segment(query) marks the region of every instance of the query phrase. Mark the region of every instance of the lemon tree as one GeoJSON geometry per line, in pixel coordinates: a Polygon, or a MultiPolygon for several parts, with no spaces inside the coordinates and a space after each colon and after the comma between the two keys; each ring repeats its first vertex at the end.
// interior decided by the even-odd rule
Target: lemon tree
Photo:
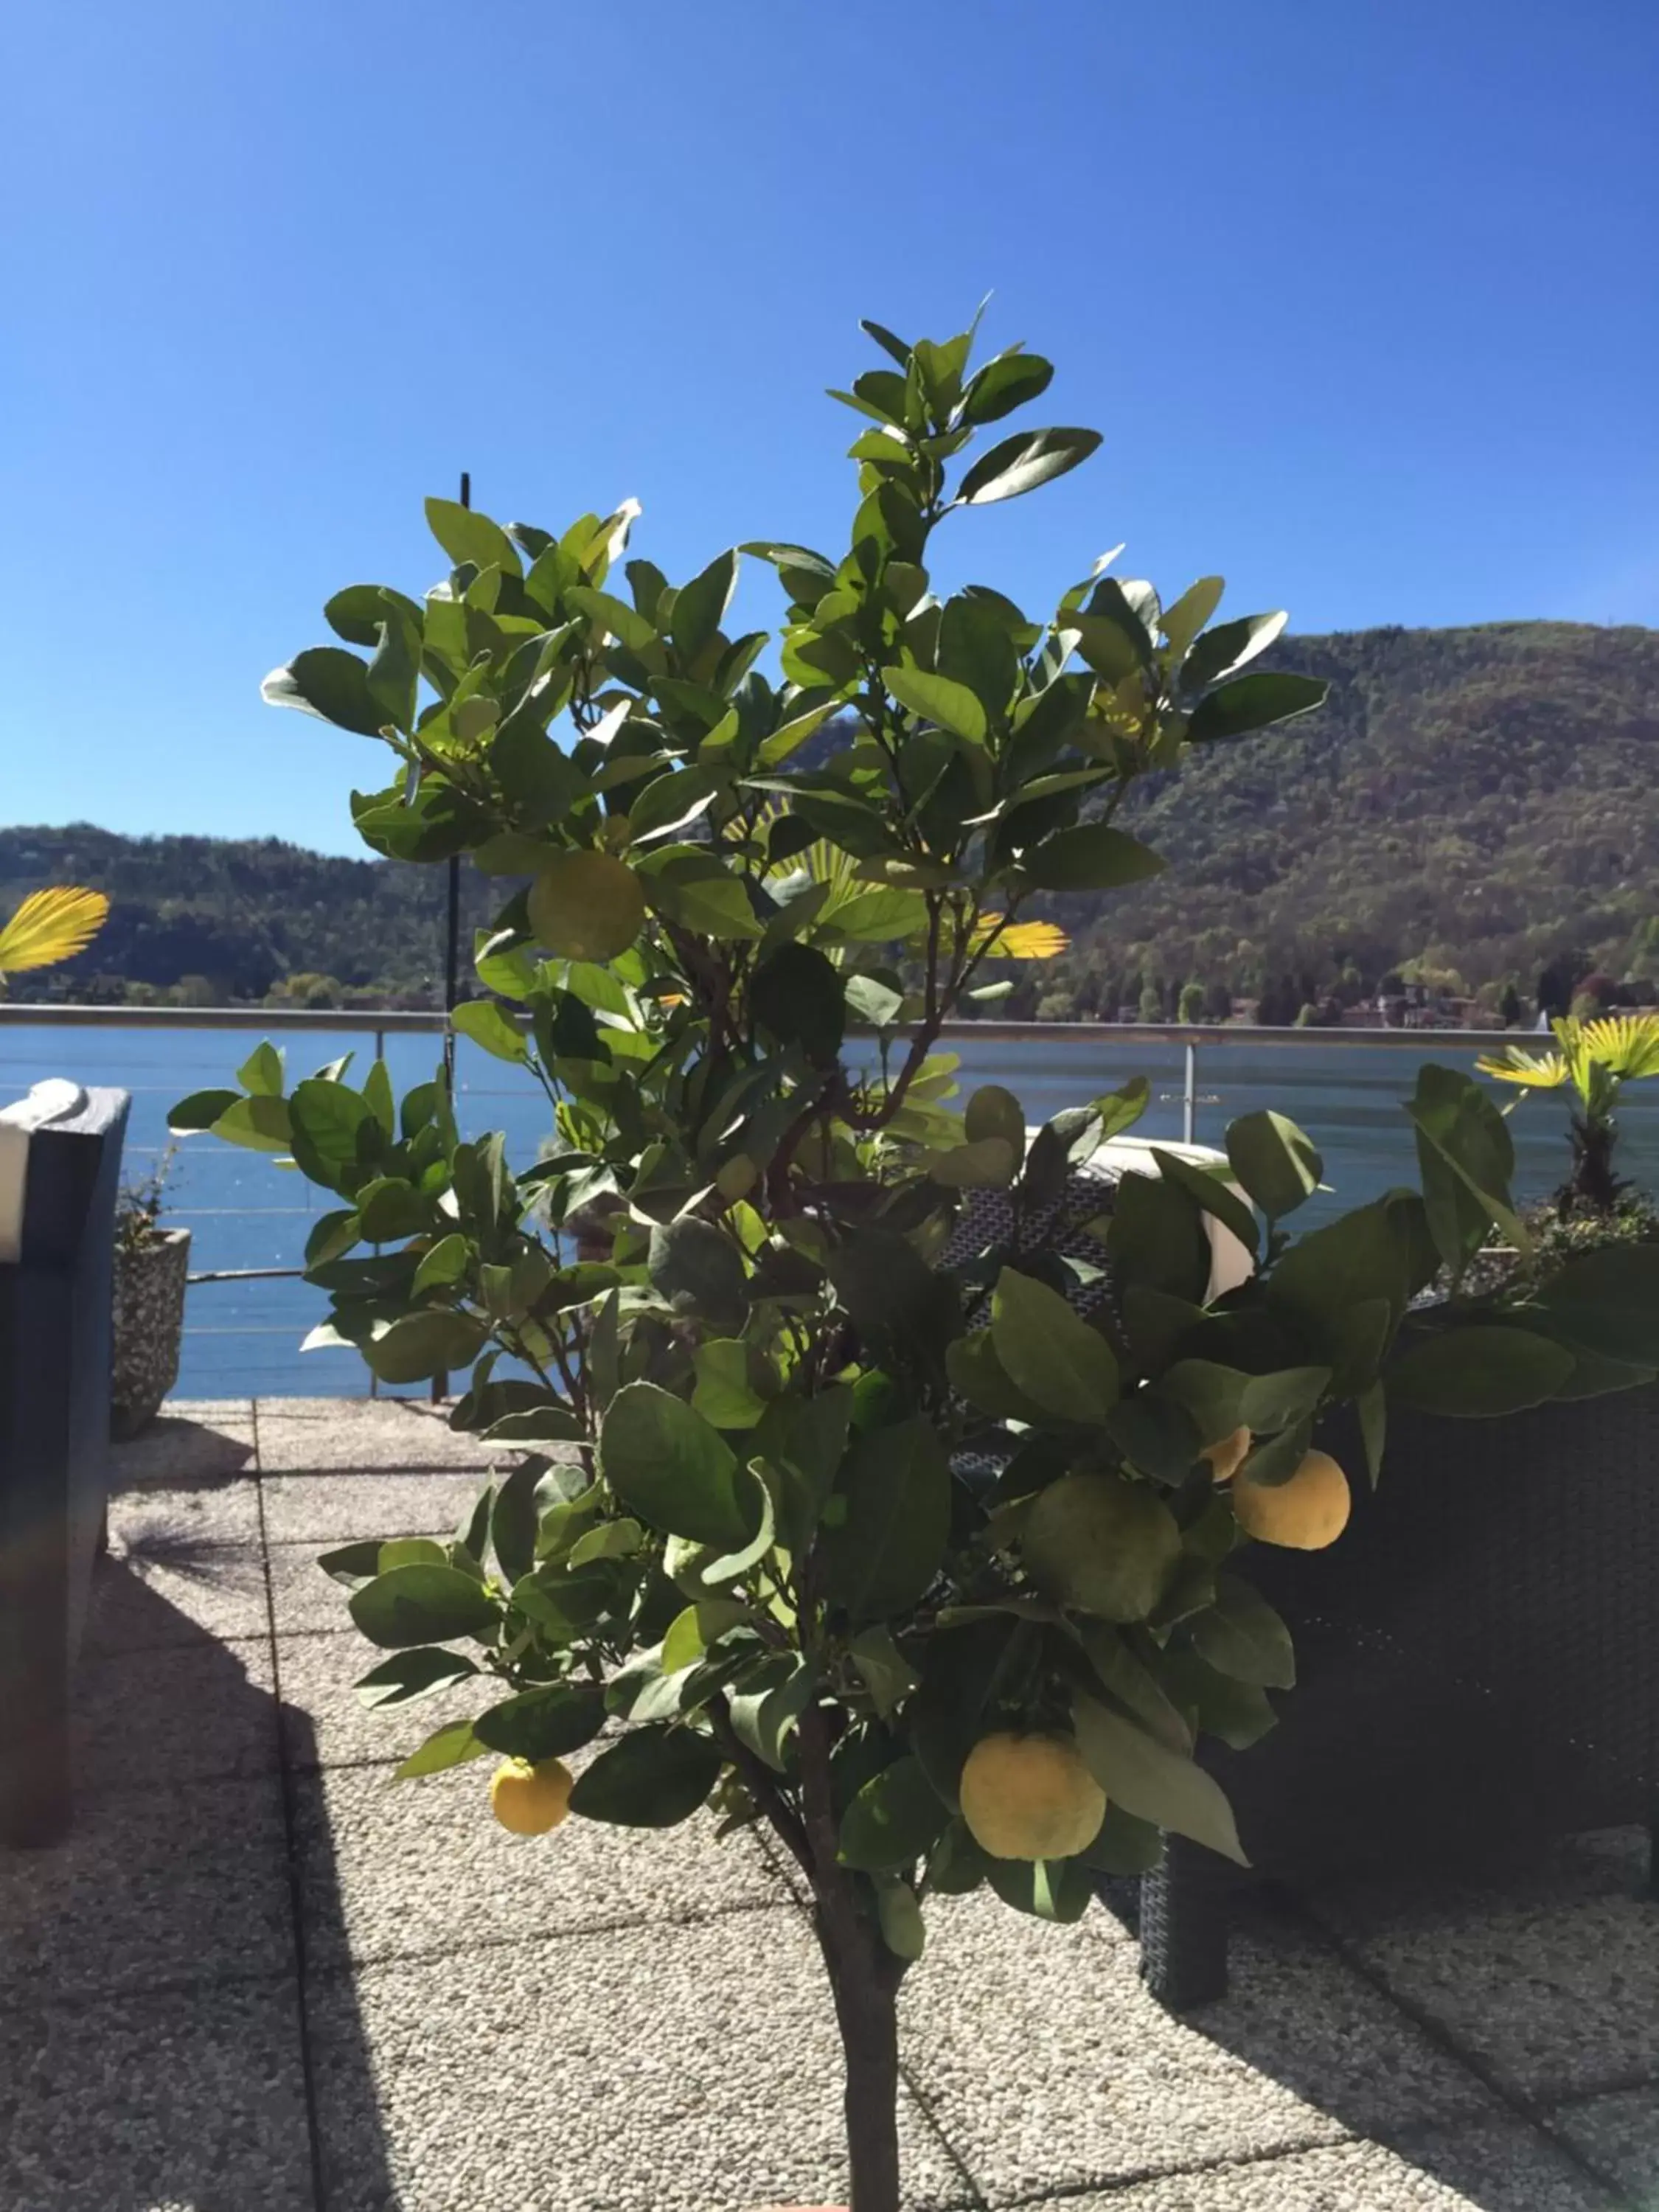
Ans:
{"type": "Polygon", "coordinates": [[[1213,576],[1169,599],[1103,558],[1038,616],[991,586],[937,584],[935,538],[958,572],[980,508],[1034,493],[1090,458],[1094,431],[1006,426],[1049,386],[1050,364],[1017,346],[976,362],[974,333],[912,343],[871,324],[876,356],[836,398],[855,417],[851,530],[833,551],[761,537],[676,583],[631,548],[635,501],[549,530],[429,501],[443,571],[425,592],[348,584],[325,609],[332,632],[266,679],[266,697],[358,732],[386,764],[351,803],[369,847],[409,862],[466,857],[502,888],[456,1028],[544,1091],[554,1135],[536,1160],[510,1162],[500,1134],[463,1134],[441,1073],[397,1098],[382,1065],[295,1076],[264,1046],[231,1084],[180,1102],[172,1122],[288,1159],[327,1195],[306,1260],[329,1309],[311,1340],[352,1346],[386,1382],[465,1374],[453,1422],[517,1455],[450,1540],[355,1544],[324,1559],[377,1659],[360,1684],[366,1702],[394,1707],[465,1686],[473,1718],[443,1720],[402,1771],[412,1779],[481,1759],[480,1813],[553,1854],[567,1820],[668,1829],[710,1808],[727,1827],[764,1823],[801,1869],[844,2045],[851,2197],[857,2212],[896,2212],[896,1996],[936,1898],[988,1886],[1015,1911],[1071,1920],[1104,1875],[1146,1869],[1171,1831],[1238,1857],[1242,1843],[1203,1747],[1259,1736],[1295,1673],[1288,1634],[1248,1583],[1246,1541],[1326,1542],[1381,1461],[1389,1392],[1452,1413],[1492,1413],[1659,1370],[1659,1284],[1634,1250],[1617,1285],[1563,1271],[1541,1294],[1416,1311],[1421,1290],[1512,1216],[1506,1124],[1473,1083],[1431,1069],[1413,1103],[1424,1181],[1297,1238],[1285,1224],[1322,1183],[1314,1144],[1273,1113],[1234,1123],[1225,1182],[1167,1153],[1120,1184],[1091,1263],[1060,1256],[1042,1227],[1073,1176],[1145,1107],[1145,1082],[1070,1108],[1038,1128],[1001,1085],[960,1095],[943,1027],[1008,988],[1009,963],[1062,947],[1066,896],[1134,884],[1162,866],[1124,815],[1138,779],[1317,707],[1322,687],[1266,659],[1281,615],[1218,616],[1213,576]],[[739,630],[731,611],[745,558],[781,597],[775,632],[739,630]],[[1211,1299],[1210,1219],[1255,1255],[1249,1281],[1211,1299]],[[1321,1458],[1317,1425],[1341,1401],[1360,1409],[1347,1467],[1321,1458]],[[963,1260],[952,1233],[984,1190],[1008,1200],[963,1260]]]}

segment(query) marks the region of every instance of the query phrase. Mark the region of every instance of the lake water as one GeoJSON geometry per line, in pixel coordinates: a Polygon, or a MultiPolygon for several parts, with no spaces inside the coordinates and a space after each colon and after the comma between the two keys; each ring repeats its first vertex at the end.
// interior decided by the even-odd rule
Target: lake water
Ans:
{"type": "MultiPolygon", "coordinates": [[[[1362,1031],[1341,1041],[1291,1047],[1241,1041],[1199,1049],[1197,1140],[1218,1145],[1230,1118],[1268,1105],[1292,1116],[1321,1146],[1331,1194],[1316,1197],[1297,1218],[1308,1224],[1417,1177],[1412,1131],[1400,1103],[1413,1089],[1419,1057],[1466,1066],[1474,1056],[1424,1037],[1422,1051],[1365,1044],[1362,1031]]],[[[144,1172],[167,1143],[167,1109],[191,1091],[229,1083],[259,1032],[72,1029],[9,1022],[0,1028],[0,1103],[49,1075],[127,1088],[133,1095],[127,1173],[144,1172]]],[[[299,1342],[325,1307],[321,1294],[295,1279],[194,1285],[189,1294],[181,1395],[354,1395],[366,1388],[366,1371],[351,1352],[299,1352],[299,1342]]],[[[298,1266],[308,1229],[327,1199],[264,1156],[195,1136],[179,1144],[170,1188],[172,1218],[193,1231],[193,1270],[298,1266]]],[[[971,1044],[962,1053],[963,1086],[994,1079],[1016,1091],[1033,1121],[1144,1073],[1154,1101],[1136,1133],[1179,1138],[1183,1058],[1180,1046],[1074,1038],[1057,1025],[1052,1041],[971,1044]]],[[[549,1121],[540,1091],[463,1042],[458,1060],[458,1116],[466,1134],[506,1130],[510,1158],[532,1160],[549,1121]]],[[[1526,1098],[1511,1120],[1518,1152],[1517,1194],[1540,1198],[1561,1180],[1567,1164],[1565,1100],[1547,1093],[1526,1098]]],[[[1620,1159],[1626,1173],[1650,1187],[1659,1182],[1659,1085],[1628,1092],[1620,1159]]],[[[372,1030],[360,1039],[336,1032],[284,1032],[281,1038],[294,1074],[307,1073],[356,1044],[359,1080],[374,1051],[372,1030]]],[[[386,1042],[390,1073],[398,1092],[430,1076],[439,1056],[435,1036],[391,1036],[386,1042]]]]}

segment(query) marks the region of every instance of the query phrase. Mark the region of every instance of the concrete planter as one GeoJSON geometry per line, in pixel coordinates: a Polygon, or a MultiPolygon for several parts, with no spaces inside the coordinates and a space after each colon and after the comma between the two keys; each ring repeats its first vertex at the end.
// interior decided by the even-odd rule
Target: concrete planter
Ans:
{"type": "Polygon", "coordinates": [[[140,1433],[154,1418],[178,1378],[191,1236],[187,1229],[161,1230],[143,1244],[116,1250],[113,1291],[113,1352],[111,1390],[111,1435],[124,1441],[140,1433]]]}

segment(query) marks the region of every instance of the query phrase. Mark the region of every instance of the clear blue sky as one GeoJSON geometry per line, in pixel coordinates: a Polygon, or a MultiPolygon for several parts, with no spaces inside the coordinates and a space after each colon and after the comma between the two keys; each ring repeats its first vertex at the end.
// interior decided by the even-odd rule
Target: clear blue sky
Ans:
{"type": "Polygon", "coordinates": [[[1658,12],[1650,0],[611,0],[607,5],[422,0],[81,0],[10,9],[0,34],[0,819],[280,836],[349,851],[349,788],[383,778],[373,746],[259,704],[263,673],[325,632],[319,603],[348,580],[425,587],[441,569],[420,506],[470,467],[479,506],[554,526],[634,493],[647,510],[636,543],[678,580],[731,541],[759,533],[844,544],[853,420],[821,392],[869,364],[857,317],[945,337],[992,290],[989,336],[1024,339],[1059,364],[1042,416],[1103,428],[1102,453],[1062,486],[952,526],[963,568],[1039,606],[1112,543],[1169,591],[1218,568],[1235,611],[1283,603],[1301,629],[1540,616],[1659,623],[1658,12]]]}

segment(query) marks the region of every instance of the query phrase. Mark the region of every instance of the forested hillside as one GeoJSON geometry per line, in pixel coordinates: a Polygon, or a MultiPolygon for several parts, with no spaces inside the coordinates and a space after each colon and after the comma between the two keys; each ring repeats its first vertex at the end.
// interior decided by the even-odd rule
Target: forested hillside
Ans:
{"type": "MultiPolygon", "coordinates": [[[[1371,991],[1392,970],[1490,995],[1510,976],[1529,995],[1544,965],[1659,975],[1659,812],[1650,790],[1659,755],[1659,631],[1536,623],[1434,631],[1392,629],[1287,641],[1273,658],[1331,681],[1327,707],[1281,732],[1194,753],[1179,781],[1140,795],[1134,826],[1170,857],[1167,874],[1129,893],[1053,902],[1075,938],[1073,952],[1041,971],[1023,971],[1011,1012],[1113,1016],[1124,1006],[1175,1013],[1184,987],[1197,985],[1217,1013],[1236,995],[1371,991]]],[[[270,840],[131,839],[82,825],[0,830],[0,905],[42,882],[82,880],[112,894],[112,920],[92,952],[37,988],[41,995],[177,995],[203,1000],[283,996],[434,1001],[441,990],[445,871],[322,856],[270,840]]],[[[483,921],[502,892],[466,871],[464,921],[483,921]]]]}

